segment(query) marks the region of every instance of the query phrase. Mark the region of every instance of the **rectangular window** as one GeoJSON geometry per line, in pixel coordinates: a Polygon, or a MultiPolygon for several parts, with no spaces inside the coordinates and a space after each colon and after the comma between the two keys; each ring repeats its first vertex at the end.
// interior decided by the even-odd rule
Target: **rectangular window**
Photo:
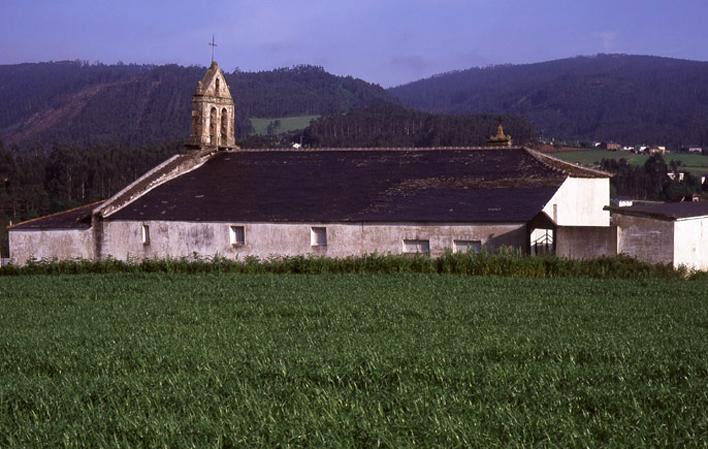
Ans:
{"type": "Polygon", "coordinates": [[[230,244],[234,246],[241,246],[245,244],[245,231],[243,226],[230,226],[229,232],[229,236],[230,244]]]}
{"type": "Polygon", "coordinates": [[[311,227],[311,246],[327,246],[327,235],[325,227],[311,227]]]}
{"type": "Polygon", "coordinates": [[[426,254],[426,255],[430,253],[430,247],[429,240],[409,239],[403,240],[403,252],[407,254],[426,254]]]}
{"type": "Polygon", "coordinates": [[[141,228],[141,236],[143,245],[149,245],[150,243],[150,230],[148,225],[143,224],[141,228]]]}
{"type": "Polygon", "coordinates": [[[469,240],[453,240],[453,251],[456,253],[479,253],[481,250],[481,241],[469,240]]]}

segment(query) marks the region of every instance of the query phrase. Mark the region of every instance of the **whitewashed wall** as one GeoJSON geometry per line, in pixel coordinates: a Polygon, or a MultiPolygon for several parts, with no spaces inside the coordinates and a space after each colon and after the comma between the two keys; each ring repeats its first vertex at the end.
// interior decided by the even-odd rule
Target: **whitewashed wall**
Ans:
{"type": "Polygon", "coordinates": [[[626,215],[616,214],[615,219],[618,228],[617,239],[617,252],[645,261],[653,263],[674,263],[674,222],[626,215]]]}
{"type": "Polygon", "coordinates": [[[10,257],[13,264],[24,265],[30,260],[55,260],[94,259],[94,243],[92,229],[79,230],[69,229],[67,230],[10,230],[9,235],[10,257]]]}
{"type": "Polygon", "coordinates": [[[568,177],[544,208],[544,212],[560,226],[602,226],[606,227],[610,225],[610,213],[602,209],[610,203],[610,187],[609,178],[576,178],[568,177]]]}
{"type": "Polygon", "coordinates": [[[679,220],[674,223],[674,265],[677,266],[683,265],[689,268],[694,269],[708,271],[708,217],[691,219],[679,220]]]}
{"type": "Polygon", "coordinates": [[[526,249],[526,228],[524,224],[433,224],[429,225],[395,224],[325,224],[319,223],[297,224],[247,223],[230,222],[212,223],[150,221],[143,222],[121,221],[106,221],[104,225],[102,248],[102,257],[110,257],[120,260],[139,260],[145,258],[176,258],[193,256],[206,257],[220,256],[230,258],[306,255],[315,254],[337,257],[353,256],[374,253],[402,254],[404,239],[415,239],[430,240],[431,255],[438,256],[453,245],[453,240],[480,240],[484,249],[493,250],[505,245],[526,249]],[[311,247],[310,231],[313,226],[323,226],[327,228],[327,247],[311,247]],[[245,226],[245,244],[241,246],[232,246],[229,240],[229,225],[245,226]],[[150,245],[142,244],[141,227],[144,223],[150,228],[150,245]]]}

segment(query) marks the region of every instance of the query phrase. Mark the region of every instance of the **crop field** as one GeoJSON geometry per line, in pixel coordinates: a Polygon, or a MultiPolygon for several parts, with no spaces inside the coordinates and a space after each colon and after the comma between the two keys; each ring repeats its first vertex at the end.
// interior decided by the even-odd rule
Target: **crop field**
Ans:
{"type": "Polygon", "coordinates": [[[254,130],[254,133],[258,135],[266,135],[267,133],[268,126],[275,121],[279,121],[280,125],[275,130],[275,134],[278,134],[307,128],[313,120],[319,118],[319,115],[305,115],[299,116],[273,118],[256,118],[254,117],[250,119],[254,130]]]}
{"type": "Polygon", "coordinates": [[[367,275],[325,275],[116,273],[47,276],[39,275],[0,278],[0,448],[156,447],[184,448],[357,447],[579,447],[706,447],[708,432],[708,280],[678,280],[523,279],[427,274],[367,275]]]}
{"type": "MultiPolygon", "coordinates": [[[[562,151],[551,153],[549,155],[568,161],[588,165],[598,165],[602,159],[626,159],[631,165],[643,165],[650,156],[644,155],[640,155],[624,151],[588,150],[586,151],[562,151]]],[[[708,174],[708,157],[700,154],[676,153],[670,153],[663,156],[667,163],[673,160],[679,161],[687,171],[697,174],[708,174]]]]}

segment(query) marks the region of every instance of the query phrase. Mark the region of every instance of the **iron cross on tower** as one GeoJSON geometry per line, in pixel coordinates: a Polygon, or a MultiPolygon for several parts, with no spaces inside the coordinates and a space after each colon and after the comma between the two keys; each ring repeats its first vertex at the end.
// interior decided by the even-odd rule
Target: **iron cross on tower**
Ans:
{"type": "Polygon", "coordinates": [[[211,56],[211,61],[214,62],[214,57],[215,47],[218,46],[215,42],[214,35],[212,35],[212,41],[207,45],[211,46],[212,53],[211,56]]]}

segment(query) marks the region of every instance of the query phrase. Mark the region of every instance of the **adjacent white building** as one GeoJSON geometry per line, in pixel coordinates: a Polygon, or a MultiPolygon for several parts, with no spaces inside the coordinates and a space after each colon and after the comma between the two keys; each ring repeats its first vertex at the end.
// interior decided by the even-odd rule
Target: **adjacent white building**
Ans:
{"type": "Polygon", "coordinates": [[[708,202],[681,202],[677,203],[642,203],[627,207],[609,207],[617,232],[617,252],[642,260],[654,263],[671,264],[675,267],[683,266],[696,270],[708,270],[708,202]]]}

